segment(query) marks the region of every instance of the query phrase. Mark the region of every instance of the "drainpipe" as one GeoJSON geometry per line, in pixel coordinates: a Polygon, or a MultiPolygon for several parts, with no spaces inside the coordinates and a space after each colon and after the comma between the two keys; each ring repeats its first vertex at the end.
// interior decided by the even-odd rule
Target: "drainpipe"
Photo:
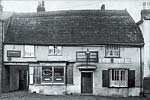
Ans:
{"type": "Polygon", "coordinates": [[[4,29],[3,25],[4,27],[3,22],[4,21],[0,20],[0,95],[1,97],[2,87],[2,74],[3,60],[3,34],[4,30],[3,27],[4,29]]]}
{"type": "Polygon", "coordinates": [[[140,47],[140,96],[143,96],[143,49],[144,48],[140,47]]]}

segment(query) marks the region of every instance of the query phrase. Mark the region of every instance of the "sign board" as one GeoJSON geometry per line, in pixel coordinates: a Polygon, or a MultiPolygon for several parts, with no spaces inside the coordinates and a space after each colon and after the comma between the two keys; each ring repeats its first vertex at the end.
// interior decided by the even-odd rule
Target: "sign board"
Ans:
{"type": "Polygon", "coordinates": [[[21,57],[21,51],[9,50],[7,52],[7,57],[21,57]]]}

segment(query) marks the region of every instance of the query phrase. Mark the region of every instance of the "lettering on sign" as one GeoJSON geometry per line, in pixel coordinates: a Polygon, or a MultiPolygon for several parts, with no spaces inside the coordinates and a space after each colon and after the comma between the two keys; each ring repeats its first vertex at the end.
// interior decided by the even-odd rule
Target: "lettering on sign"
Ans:
{"type": "Polygon", "coordinates": [[[7,53],[7,57],[21,57],[21,51],[8,50],[7,53]]]}

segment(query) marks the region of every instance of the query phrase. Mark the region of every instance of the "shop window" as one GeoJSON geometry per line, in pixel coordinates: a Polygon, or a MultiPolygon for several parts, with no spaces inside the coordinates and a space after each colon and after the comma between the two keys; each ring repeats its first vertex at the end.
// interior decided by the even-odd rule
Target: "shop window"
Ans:
{"type": "Polygon", "coordinates": [[[49,55],[58,55],[58,56],[62,55],[62,46],[49,46],[49,55]]]}
{"type": "Polygon", "coordinates": [[[34,45],[25,45],[24,48],[24,57],[35,57],[35,50],[34,45]]]}
{"type": "Polygon", "coordinates": [[[53,82],[52,81],[52,67],[44,66],[46,67],[42,67],[42,82],[47,83],[53,82]]]}
{"type": "Polygon", "coordinates": [[[50,66],[43,66],[42,69],[42,83],[64,83],[64,67],[60,67],[56,66],[57,67],[52,66],[54,67],[50,66]]]}
{"type": "Polygon", "coordinates": [[[114,69],[102,70],[102,86],[105,87],[130,87],[128,88],[132,87],[135,87],[135,70],[124,69],[122,68],[118,69],[120,68],[116,68],[114,69]]]}
{"type": "Polygon", "coordinates": [[[63,83],[64,81],[64,68],[54,67],[54,82],[57,83],[63,83]]]}
{"type": "Polygon", "coordinates": [[[120,50],[119,46],[115,45],[107,45],[105,49],[105,57],[120,57],[120,50]]]}

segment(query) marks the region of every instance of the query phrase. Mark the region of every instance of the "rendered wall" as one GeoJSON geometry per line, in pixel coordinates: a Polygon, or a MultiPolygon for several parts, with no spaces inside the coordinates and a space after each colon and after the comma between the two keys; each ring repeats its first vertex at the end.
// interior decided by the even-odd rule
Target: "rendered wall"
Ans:
{"type": "MultiPolygon", "coordinates": [[[[121,58],[118,59],[130,59],[130,62],[128,63],[111,63],[107,61],[109,59],[105,58],[105,48],[104,46],[92,47],[63,47],[63,55],[61,56],[48,56],[48,46],[39,46],[37,47],[36,48],[36,57],[34,58],[22,58],[24,57],[18,58],[12,58],[12,62],[17,61],[15,62],[22,61],[26,62],[31,61],[36,61],[40,60],[45,61],[76,61],[76,51],[86,51],[87,49],[87,48],[91,51],[98,51],[99,53],[99,63],[95,63],[97,67],[97,68],[93,73],[93,94],[95,95],[110,96],[114,95],[125,96],[138,96],[140,92],[140,48],[137,47],[121,46],[120,50],[120,54],[121,58]],[[102,70],[108,69],[110,68],[127,68],[131,70],[135,70],[135,87],[133,88],[110,88],[102,87],[102,70]]],[[[67,93],[70,94],[70,93],[77,94],[81,94],[81,73],[77,67],[80,63],[75,63],[74,66],[74,70],[73,74],[74,84],[72,85],[67,85],[67,87],[64,85],[59,86],[53,85],[54,86],[48,85],[30,85],[29,87],[29,91],[31,92],[35,92],[43,94],[54,94],[54,95],[67,93]]],[[[11,49],[17,50],[23,50],[23,46],[15,46],[15,49],[13,47],[12,45],[7,45],[6,47],[5,45],[5,50],[7,50],[13,50],[11,49]]],[[[6,52],[6,51],[5,52],[5,61],[7,61],[6,52]]]]}
{"type": "Polygon", "coordinates": [[[143,34],[145,44],[144,47],[144,75],[142,76],[147,77],[149,77],[150,75],[150,20],[146,20],[142,19],[144,20],[142,24],[141,23],[140,28],[143,34]]]}

